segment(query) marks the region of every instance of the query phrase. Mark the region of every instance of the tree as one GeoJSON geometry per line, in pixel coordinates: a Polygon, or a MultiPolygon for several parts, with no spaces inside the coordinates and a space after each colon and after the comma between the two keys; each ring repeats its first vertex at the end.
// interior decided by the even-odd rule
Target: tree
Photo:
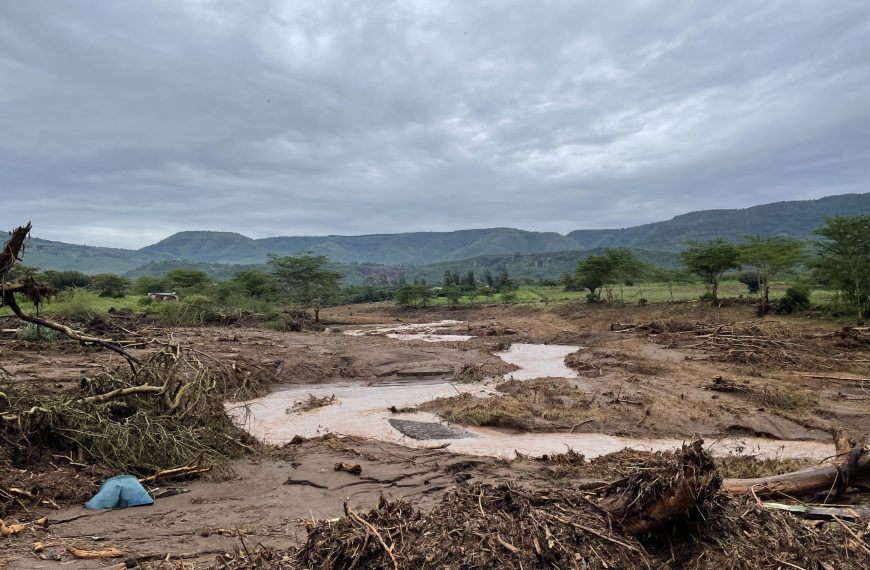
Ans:
{"type": "Polygon", "coordinates": [[[757,294],[760,290],[761,284],[758,273],[750,271],[739,274],[738,281],[746,286],[749,294],[757,294]]]}
{"type": "Polygon", "coordinates": [[[405,285],[397,289],[395,293],[395,299],[398,304],[402,306],[417,306],[421,304],[425,304],[433,295],[432,288],[424,284],[412,284],[410,285],[405,285]]]}
{"type": "Polygon", "coordinates": [[[622,298],[622,286],[626,280],[638,279],[643,271],[643,266],[636,258],[630,250],[626,248],[604,249],[603,254],[590,256],[578,263],[575,279],[575,284],[583,289],[590,290],[588,297],[590,303],[600,299],[602,289],[606,290],[608,294],[608,301],[614,301],[614,289],[618,284],[620,288],[620,298],[622,298]]]}
{"type": "Polygon", "coordinates": [[[494,282],[494,290],[499,293],[516,290],[517,286],[506,271],[503,270],[496,275],[494,282]]]}
{"type": "Polygon", "coordinates": [[[826,218],[823,225],[814,231],[823,239],[816,244],[818,256],[814,264],[821,277],[829,281],[843,292],[844,296],[857,305],[858,318],[862,320],[866,313],[865,309],[870,303],[870,215],[861,216],[837,216],[826,218]]]}
{"type": "Polygon", "coordinates": [[[752,267],[757,277],[758,289],[761,293],[761,314],[765,314],[769,305],[769,294],[771,282],[780,274],[794,267],[802,260],[804,248],[803,242],[797,239],[781,236],[752,236],[739,246],[740,260],[743,263],[752,267]]]}
{"type": "Polygon", "coordinates": [[[152,292],[166,292],[169,287],[163,278],[148,276],[139,276],[133,284],[132,291],[137,294],[146,295],[152,292]]]}
{"type": "Polygon", "coordinates": [[[315,316],[315,322],[319,322],[319,313],[323,306],[333,301],[338,296],[340,280],[344,278],[344,274],[337,271],[328,270],[326,267],[328,260],[325,256],[302,255],[280,257],[270,253],[268,257],[268,262],[279,285],[291,303],[297,304],[305,309],[313,309],[315,316]]]}
{"type": "Polygon", "coordinates": [[[255,270],[249,271],[240,271],[234,274],[232,281],[239,283],[247,296],[260,299],[268,299],[274,297],[278,289],[278,284],[275,279],[274,275],[261,271],[255,270]]]}
{"type": "Polygon", "coordinates": [[[462,287],[455,285],[451,286],[442,288],[441,294],[447,299],[449,304],[455,305],[459,303],[459,301],[463,294],[462,287]]]}
{"type": "Polygon", "coordinates": [[[673,286],[676,284],[693,282],[692,276],[683,269],[673,268],[657,268],[653,270],[652,279],[655,281],[666,283],[669,292],[670,302],[674,303],[673,286]]]}
{"type": "Polygon", "coordinates": [[[679,255],[689,271],[699,276],[709,288],[713,304],[718,304],[718,290],[722,275],[726,270],[739,268],[739,250],[736,246],[721,238],[717,238],[706,242],[689,242],[688,248],[679,255]]]}
{"type": "Polygon", "coordinates": [[[169,288],[175,290],[184,290],[189,292],[196,291],[201,291],[205,286],[211,282],[209,275],[204,271],[196,269],[175,268],[167,272],[164,277],[164,281],[169,288]]]}
{"type": "Polygon", "coordinates": [[[85,288],[89,286],[91,281],[90,276],[77,271],[64,271],[46,270],[44,273],[45,280],[55,289],[62,290],[74,288],[85,288]]]}
{"type": "Polygon", "coordinates": [[[105,297],[123,297],[125,291],[130,285],[130,280],[125,277],[110,273],[94,275],[91,279],[91,287],[98,291],[100,296],[105,297]]]}

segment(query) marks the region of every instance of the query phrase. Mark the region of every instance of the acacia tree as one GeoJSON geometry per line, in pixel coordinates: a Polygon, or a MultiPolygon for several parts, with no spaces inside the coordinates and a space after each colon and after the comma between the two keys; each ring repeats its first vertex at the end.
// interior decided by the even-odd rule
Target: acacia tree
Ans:
{"type": "Polygon", "coordinates": [[[674,302],[673,286],[676,284],[687,283],[693,283],[693,277],[683,269],[673,268],[664,268],[660,267],[654,269],[651,277],[653,281],[661,282],[666,284],[669,292],[670,302],[674,302]]]}
{"type": "Polygon", "coordinates": [[[636,279],[640,277],[643,270],[643,266],[628,248],[616,248],[614,249],[605,249],[602,255],[593,255],[579,262],[576,272],[576,284],[582,288],[590,291],[588,298],[590,302],[600,300],[602,289],[607,291],[608,301],[614,301],[614,287],[620,284],[620,297],[622,297],[621,285],[628,279],[636,279]]]}
{"type": "Polygon", "coordinates": [[[739,246],[739,260],[743,263],[752,267],[757,276],[758,286],[761,292],[761,314],[765,314],[769,305],[770,282],[783,272],[795,267],[801,260],[803,256],[804,245],[800,240],[782,236],[752,236],[739,246]]]}
{"type": "Polygon", "coordinates": [[[268,257],[268,263],[280,287],[291,303],[298,305],[305,310],[310,309],[314,311],[315,322],[319,322],[319,313],[323,306],[331,302],[336,298],[339,291],[339,282],[344,277],[343,273],[326,269],[328,259],[324,256],[305,255],[280,257],[270,253],[268,257]]]}
{"type": "Polygon", "coordinates": [[[687,249],[680,254],[681,260],[689,271],[699,276],[709,288],[713,304],[718,304],[718,290],[722,275],[726,270],[739,268],[739,250],[736,246],[721,238],[717,238],[706,242],[689,242],[687,249]]]}
{"type": "Polygon", "coordinates": [[[870,301],[870,250],[870,215],[861,216],[837,216],[826,218],[823,225],[814,231],[823,238],[816,245],[818,256],[815,262],[816,269],[824,279],[829,281],[840,289],[848,299],[856,303],[858,318],[862,319],[866,313],[865,309],[870,301]]]}
{"type": "Polygon", "coordinates": [[[130,280],[125,277],[110,273],[105,273],[92,276],[90,286],[99,291],[100,296],[107,297],[123,297],[126,289],[130,286],[130,280]]]}

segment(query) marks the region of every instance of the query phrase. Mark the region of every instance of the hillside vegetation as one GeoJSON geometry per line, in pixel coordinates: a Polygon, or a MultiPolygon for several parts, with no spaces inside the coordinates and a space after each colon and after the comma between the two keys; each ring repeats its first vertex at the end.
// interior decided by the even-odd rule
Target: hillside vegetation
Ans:
{"type": "Polygon", "coordinates": [[[185,231],[138,250],[82,246],[33,238],[23,262],[42,269],[75,270],[90,273],[110,272],[129,275],[162,274],[170,261],[179,266],[201,268],[216,276],[230,274],[241,266],[263,266],[269,253],[283,256],[310,253],[327,257],[346,274],[351,282],[382,274],[393,275],[403,272],[410,276],[430,279],[446,270],[488,269],[536,278],[553,278],[566,271],[572,271],[575,262],[605,247],[631,247],[642,260],[665,266],[672,265],[668,253],[680,252],[688,241],[721,237],[731,241],[741,241],[751,235],[780,235],[804,239],[816,239],[812,232],[826,216],[837,214],[870,214],[870,193],[833,196],[816,200],[781,202],[743,209],[699,211],[678,216],[670,220],[623,229],[577,230],[565,236],[551,232],[538,232],[507,228],[477,229],[448,232],[425,232],[352,236],[286,236],[256,239],[232,232],[185,231]]]}

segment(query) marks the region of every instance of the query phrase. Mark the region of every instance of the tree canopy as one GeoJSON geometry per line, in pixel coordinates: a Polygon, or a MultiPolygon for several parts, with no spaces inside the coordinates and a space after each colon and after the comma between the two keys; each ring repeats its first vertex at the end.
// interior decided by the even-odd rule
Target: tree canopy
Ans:
{"type": "Polygon", "coordinates": [[[814,263],[817,273],[820,277],[842,291],[845,297],[857,305],[858,319],[863,318],[870,302],[870,241],[870,216],[835,216],[826,219],[823,225],[815,231],[822,239],[816,245],[818,256],[814,263]]]}
{"type": "Polygon", "coordinates": [[[319,314],[322,307],[334,301],[337,297],[339,290],[339,283],[344,276],[341,272],[327,269],[328,258],[324,256],[305,255],[280,257],[272,254],[268,258],[268,263],[271,268],[280,288],[290,302],[296,304],[305,309],[313,309],[315,316],[315,321],[319,322],[319,314]]]}
{"type": "Polygon", "coordinates": [[[687,249],[680,254],[680,258],[689,271],[699,276],[709,288],[714,305],[718,302],[718,289],[723,273],[731,269],[736,269],[740,267],[739,256],[739,249],[733,244],[721,238],[717,238],[706,242],[689,242],[687,249]]]}

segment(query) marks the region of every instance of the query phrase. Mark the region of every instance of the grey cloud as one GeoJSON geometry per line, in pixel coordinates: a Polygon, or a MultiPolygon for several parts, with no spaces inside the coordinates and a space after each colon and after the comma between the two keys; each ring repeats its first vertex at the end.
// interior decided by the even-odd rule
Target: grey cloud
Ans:
{"type": "Polygon", "coordinates": [[[80,243],[139,247],[183,228],[237,231],[253,236],[337,233],[345,234],[506,226],[555,231],[646,223],[695,209],[729,207],[868,190],[870,159],[870,6],[861,1],[679,2],[465,2],[211,1],[52,3],[40,1],[0,4],[0,227],[33,218],[38,236],[80,243]]]}

